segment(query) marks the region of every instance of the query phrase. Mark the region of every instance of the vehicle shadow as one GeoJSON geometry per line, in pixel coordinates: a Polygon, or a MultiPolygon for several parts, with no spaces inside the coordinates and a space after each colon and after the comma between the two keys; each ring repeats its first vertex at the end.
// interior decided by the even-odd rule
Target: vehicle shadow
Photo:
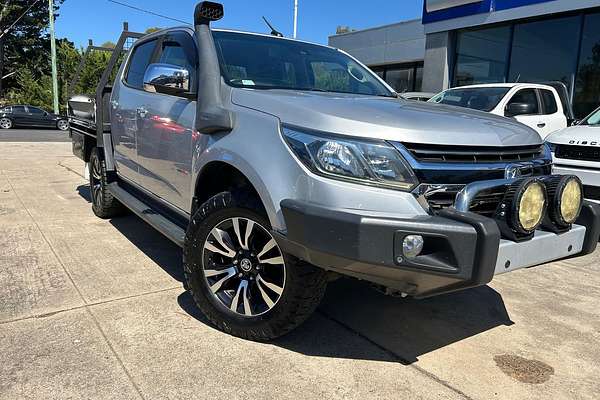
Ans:
{"type": "MultiPolygon", "coordinates": [[[[183,283],[183,273],[181,249],[141,219],[132,213],[127,215],[110,219],[110,223],[133,244],[174,279],[183,283]]],[[[89,185],[80,185],[77,189],[78,194],[89,203],[91,203],[91,195],[89,185]]]]}
{"type": "MultiPolygon", "coordinates": [[[[341,279],[329,285],[325,298],[315,314],[307,322],[291,333],[274,341],[272,345],[310,356],[356,359],[393,362],[409,365],[417,361],[420,356],[503,325],[508,326],[513,325],[499,293],[487,286],[425,300],[403,299],[389,297],[374,291],[365,283],[349,279],[341,279]],[[343,342],[345,338],[355,344],[357,338],[367,341],[368,346],[358,346],[343,342]]],[[[202,323],[211,325],[197,308],[188,292],[183,292],[178,299],[179,305],[188,314],[202,323]]]]}
{"type": "Polygon", "coordinates": [[[81,197],[89,203],[91,204],[92,200],[91,195],[91,190],[89,184],[84,184],[86,185],[81,185],[76,188],[77,192],[80,196],[81,197]]]}
{"type": "MultiPolygon", "coordinates": [[[[386,296],[370,288],[368,284],[350,279],[340,279],[329,284],[325,298],[314,316],[296,330],[272,343],[272,345],[310,356],[371,360],[378,361],[397,362],[408,365],[417,361],[420,356],[503,325],[508,326],[513,325],[500,294],[488,286],[423,300],[403,299],[386,296]],[[361,340],[369,342],[367,346],[356,346],[361,340]]],[[[172,243],[135,215],[131,215],[110,220],[114,227],[173,278],[182,282],[183,275],[181,249],[172,243]]],[[[183,311],[203,324],[212,325],[199,311],[189,293],[184,291],[178,298],[178,302],[183,311]]],[[[89,201],[89,187],[83,185],[77,189],[83,198],[89,201]]]]}

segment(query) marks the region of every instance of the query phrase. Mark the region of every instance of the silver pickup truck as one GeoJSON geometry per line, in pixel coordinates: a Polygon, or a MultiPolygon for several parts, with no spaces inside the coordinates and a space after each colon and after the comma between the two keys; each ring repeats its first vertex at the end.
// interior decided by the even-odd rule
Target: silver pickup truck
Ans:
{"type": "Polygon", "coordinates": [[[583,200],[581,182],[574,176],[551,176],[552,155],[535,131],[510,119],[451,106],[404,101],[382,80],[350,55],[332,48],[279,37],[211,29],[210,22],[223,17],[222,5],[203,1],[195,9],[195,28],[172,28],[139,38],[124,58],[111,88],[108,84],[112,65],[118,62],[124,41],[122,36],[93,98],[79,96],[71,99],[71,130],[74,152],[88,163],[94,214],[102,218],[113,218],[128,208],[183,248],[185,284],[201,311],[220,329],[237,336],[261,341],[273,339],[294,329],[316,309],[330,279],[343,275],[369,281],[389,294],[423,298],[487,284],[496,275],[594,251],[600,234],[600,213],[598,207],[583,200]]]}

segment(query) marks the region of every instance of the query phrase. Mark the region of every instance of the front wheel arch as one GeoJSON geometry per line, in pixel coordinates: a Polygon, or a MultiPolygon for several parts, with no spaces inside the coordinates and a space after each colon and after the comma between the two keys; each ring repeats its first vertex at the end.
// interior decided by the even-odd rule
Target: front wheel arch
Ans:
{"type": "Polygon", "coordinates": [[[192,207],[192,214],[196,211],[197,207],[219,193],[226,192],[242,192],[256,200],[261,212],[267,215],[265,204],[255,186],[240,170],[228,163],[221,161],[212,161],[204,166],[197,177],[194,188],[194,203],[192,207]]]}

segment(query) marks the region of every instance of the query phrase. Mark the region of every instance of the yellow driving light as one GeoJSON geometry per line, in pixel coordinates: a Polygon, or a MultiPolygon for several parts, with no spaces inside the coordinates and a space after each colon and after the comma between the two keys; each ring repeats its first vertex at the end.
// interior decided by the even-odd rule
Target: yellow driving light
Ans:
{"type": "Polygon", "coordinates": [[[531,183],[525,186],[518,201],[518,221],[521,228],[526,232],[532,232],[540,225],[544,217],[547,200],[546,190],[544,185],[537,181],[532,181],[531,183]]]}
{"type": "Polygon", "coordinates": [[[566,224],[573,224],[578,217],[580,213],[583,201],[583,195],[580,181],[577,178],[573,177],[568,179],[560,195],[560,216],[566,224]]]}

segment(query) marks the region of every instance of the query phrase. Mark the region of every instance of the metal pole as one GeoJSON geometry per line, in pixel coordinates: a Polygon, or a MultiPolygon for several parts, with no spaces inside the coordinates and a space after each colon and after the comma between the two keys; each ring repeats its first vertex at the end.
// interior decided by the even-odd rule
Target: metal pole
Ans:
{"type": "Polygon", "coordinates": [[[52,77],[53,91],[53,101],[54,113],[59,114],[58,84],[57,73],[56,46],[55,38],[54,21],[54,13],[53,0],[49,0],[49,23],[51,46],[52,77]]]}
{"type": "Polygon", "coordinates": [[[298,0],[294,0],[294,18],[293,37],[294,39],[297,38],[297,33],[298,15],[298,0]]]}

